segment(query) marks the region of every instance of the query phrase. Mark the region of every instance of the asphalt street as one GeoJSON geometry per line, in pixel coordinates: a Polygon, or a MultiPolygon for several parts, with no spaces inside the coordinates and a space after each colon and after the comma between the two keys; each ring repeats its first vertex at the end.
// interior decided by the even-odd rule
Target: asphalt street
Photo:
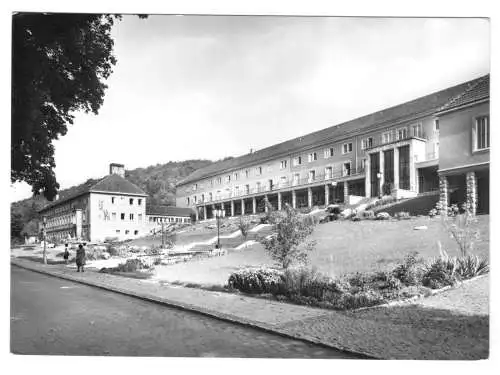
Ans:
{"type": "Polygon", "coordinates": [[[343,352],[321,347],[210,318],[205,316],[172,308],[92,287],[40,274],[12,266],[11,271],[11,352],[18,354],[59,355],[203,357],[270,358],[357,358],[343,352]]]}

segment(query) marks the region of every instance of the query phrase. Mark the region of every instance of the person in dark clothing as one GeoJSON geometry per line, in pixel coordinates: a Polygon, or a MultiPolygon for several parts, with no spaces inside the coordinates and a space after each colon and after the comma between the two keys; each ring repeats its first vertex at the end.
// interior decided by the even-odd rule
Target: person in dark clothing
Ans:
{"type": "Polygon", "coordinates": [[[66,242],[65,247],[65,249],[63,257],[65,261],[66,265],[68,264],[69,256],[68,244],[66,242]]]}
{"type": "Polygon", "coordinates": [[[85,257],[86,257],[85,250],[82,244],[79,244],[78,249],[76,255],[77,272],[80,272],[80,268],[82,273],[83,271],[84,273],[85,257]]]}

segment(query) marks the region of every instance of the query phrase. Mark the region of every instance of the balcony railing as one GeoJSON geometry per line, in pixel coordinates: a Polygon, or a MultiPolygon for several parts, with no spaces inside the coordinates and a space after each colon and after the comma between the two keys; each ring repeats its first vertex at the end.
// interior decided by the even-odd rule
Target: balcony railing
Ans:
{"type": "Polygon", "coordinates": [[[421,162],[434,160],[438,159],[439,154],[440,153],[436,151],[434,152],[426,153],[425,155],[425,159],[419,158],[419,155],[414,155],[414,158],[415,162],[421,162]]]}
{"type": "Polygon", "coordinates": [[[414,134],[410,132],[403,136],[398,138],[397,136],[393,134],[388,141],[384,141],[380,139],[376,140],[377,141],[374,140],[370,146],[365,148],[364,151],[366,151],[386,145],[394,143],[406,141],[415,138],[426,140],[430,139],[424,131],[421,131],[414,134]]]}
{"type": "Polygon", "coordinates": [[[346,171],[337,172],[329,174],[316,174],[314,178],[308,177],[304,177],[297,180],[295,179],[280,182],[271,186],[267,185],[251,188],[247,190],[237,191],[224,193],[214,197],[214,200],[206,200],[197,202],[196,204],[211,203],[232,198],[244,197],[250,195],[261,193],[266,193],[280,190],[286,188],[303,186],[316,183],[327,182],[359,175],[363,174],[365,171],[364,167],[359,166],[355,169],[351,169],[349,173],[346,171]]]}

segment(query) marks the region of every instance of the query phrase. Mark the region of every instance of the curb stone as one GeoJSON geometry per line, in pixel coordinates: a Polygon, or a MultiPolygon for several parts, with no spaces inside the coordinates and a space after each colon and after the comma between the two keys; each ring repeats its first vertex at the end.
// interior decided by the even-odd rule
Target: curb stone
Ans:
{"type": "Polygon", "coordinates": [[[41,269],[35,266],[33,267],[11,259],[11,265],[38,273],[55,277],[117,293],[146,301],[171,307],[203,315],[223,321],[232,323],[255,329],[287,338],[297,340],[308,343],[358,356],[362,359],[384,359],[362,351],[354,351],[348,348],[338,345],[334,346],[321,340],[306,334],[298,333],[299,334],[291,333],[285,329],[275,327],[265,323],[254,321],[234,315],[221,312],[189,304],[157,297],[149,294],[141,294],[114,286],[109,285],[96,281],[83,280],[66,274],[61,273],[56,270],[41,269]]]}

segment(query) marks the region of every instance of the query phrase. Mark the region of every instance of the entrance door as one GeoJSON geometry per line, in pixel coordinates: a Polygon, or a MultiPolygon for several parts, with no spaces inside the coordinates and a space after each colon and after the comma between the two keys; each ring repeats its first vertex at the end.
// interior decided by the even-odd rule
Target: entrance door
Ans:
{"type": "Polygon", "coordinates": [[[372,153],[374,154],[370,154],[370,181],[371,189],[370,193],[371,197],[378,197],[379,195],[379,182],[378,177],[377,175],[380,169],[380,160],[379,153],[372,153]]]}

